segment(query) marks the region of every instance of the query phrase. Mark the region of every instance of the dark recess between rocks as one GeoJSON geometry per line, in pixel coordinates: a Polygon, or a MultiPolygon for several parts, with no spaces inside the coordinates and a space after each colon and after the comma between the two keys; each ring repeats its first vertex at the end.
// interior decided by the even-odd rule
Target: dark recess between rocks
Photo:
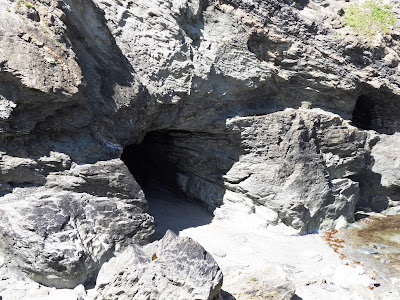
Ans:
{"type": "Polygon", "coordinates": [[[353,116],[352,120],[354,125],[362,129],[366,129],[367,130],[372,129],[371,127],[371,123],[372,113],[375,106],[375,103],[368,97],[364,95],[362,95],[358,97],[355,108],[353,112],[353,116]]]}

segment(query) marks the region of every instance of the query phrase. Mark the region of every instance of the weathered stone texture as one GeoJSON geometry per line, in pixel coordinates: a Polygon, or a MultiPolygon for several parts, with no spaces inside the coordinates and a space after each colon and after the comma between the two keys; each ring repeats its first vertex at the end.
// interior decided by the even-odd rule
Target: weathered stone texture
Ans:
{"type": "Polygon", "coordinates": [[[71,288],[90,279],[111,256],[120,251],[130,243],[146,243],[153,232],[153,218],[146,213],[147,205],[143,193],[120,159],[107,162],[99,162],[94,165],[72,166],[71,170],[65,171],[66,175],[48,175],[46,187],[33,187],[15,188],[13,192],[2,197],[0,203],[1,234],[0,241],[1,248],[8,263],[26,273],[37,282],[50,286],[71,288]],[[82,192],[85,186],[91,187],[82,192]]]}
{"type": "MultiPolygon", "coordinates": [[[[399,24],[387,35],[379,35],[368,41],[345,26],[340,14],[348,1],[176,0],[161,1],[55,0],[20,1],[0,0],[0,185],[0,249],[15,266],[27,272],[40,282],[57,286],[74,286],[92,276],[114,251],[124,248],[129,242],[146,243],[152,234],[152,219],[146,212],[147,204],[142,191],[119,158],[125,146],[140,143],[147,133],[164,138],[153,143],[168,162],[174,165],[177,187],[189,197],[199,199],[212,209],[227,201],[245,201],[278,212],[279,220],[305,233],[336,226],[339,221],[352,221],[355,205],[369,210],[397,212],[399,183],[395,166],[399,159],[391,145],[397,145],[400,113],[399,24]]],[[[398,17],[400,5],[394,2],[393,12],[398,17]]]]}
{"type": "Polygon", "coordinates": [[[222,283],[222,272],[212,257],[203,247],[189,238],[179,238],[169,230],[162,239],[142,248],[134,245],[129,246],[122,254],[106,263],[99,273],[96,284],[97,295],[95,299],[100,300],[105,299],[109,300],[116,299],[120,300],[129,299],[199,299],[210,300],[217,296],[222,283]]]}

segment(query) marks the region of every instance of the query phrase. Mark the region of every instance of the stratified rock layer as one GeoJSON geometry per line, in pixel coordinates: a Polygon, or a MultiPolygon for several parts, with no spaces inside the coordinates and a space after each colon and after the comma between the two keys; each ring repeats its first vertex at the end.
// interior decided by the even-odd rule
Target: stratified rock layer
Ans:
{"type": "MultiPolygon", "coordinates": [[[[143,192],[120,160],[124,147],[141,143],[147,134],[155,154],[165,166],[174,166],[169,174],[173,184],[188,196],[203,201],[211,210],[228,201],[246,203],[279,215],[273,222],[283,222],[304,233],[352,222],[355,206],[378,211],[398,212],[399,175],[387,162],[398,163],[398,154],[387,149],[398,140],[400,104],[399,39],[399,24],[394,25],[389,34],[381,34],[369,39],[357,35],[343,22],[342,15],[348,1],[174,0],[161,1],[57,0],[17,1],[0,0],[0,211],[0,249],[7,261],[42,283],[59,287],[73,286],[90,278],[108,258],[131,242],[147,243],[153,231],[152,219],[148,214],[143,192]]],[[[396,2],[391,9],[399,17],[400,4],[396,2]]],[[[139,180],[141,176],[132,163],[131,170],[139,180]]],[[[135,152],[139,161],[148,154],[135,152]]]]}

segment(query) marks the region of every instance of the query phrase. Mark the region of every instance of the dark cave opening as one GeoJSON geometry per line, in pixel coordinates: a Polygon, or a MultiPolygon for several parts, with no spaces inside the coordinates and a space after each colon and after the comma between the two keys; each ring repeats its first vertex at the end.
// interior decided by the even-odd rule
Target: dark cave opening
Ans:
{"type": "Polygon", "coordinates": [[[150,131],[140,144],[129,145],[125,147],[121,157],[138,183],[142,188],[147,197],[153,191],[159,187],[165,188],[174,193],[182,196],[191,201],[197,201],[211,210],[222,204],[222,199],[226,191],[223,177],[231,168],[234,163],[238,161],[240,150],[240,133],[232,131],[214,132],[202,132],[171,130],[150,131]]]}
{"type": "Polygon", "coordinates": [[[354,126],[356,126],[359,128],[367,130],[374,129],[370,126],[372,126],[373,111],[374,111],[375,105],[374,101],[372,99],[365,95],[361,95],[361,96],[357,98],[356,106],[355,107],[353,113],[353,119],[352,119],[354,126]]]}
{"type": "Polygon", "coordinates": [[[121,158],[124,162],[135,179],[142,188],[148,203],[148,213],[154,217],[155,223],[155,232],[153,236],[154,241],[162,238],[169,229],[177,234],[181,231],[187,228],[200,226],[211,223],[212,215],[201,205],[190,203],[179,187],[178,182],[178,162],[173,158],[174,148],[174,137],[166,131],[155,131],[147,134],[141,143],[129,145],[124,148],[121,158]]]}
{"type": "Polygon", "coordinates": [[[168,159],[168,154],[171,150],[172,142],[168,134],[160,132],[149,132],[140,144],[134,144],[126,146],[123,151],[121,158],[124,162],[135,179],[146,194],[150,192],[152,188],[155,184],[164,186],[175,191],[175,193],[178,189],[176,179],[178,170],[175,164],[168,159]]]}
{"type": "Polygon", "coordinates": [[[210,212],[220,205],[226,190],[223,177],[238,159],[240,150],[240,132],[196,132],[172,130],[150,131],[140,144],[127,145],[124,149],[121,158],[143,190],[149,206],[148,212],[155,218],[155,239],[161,238],[168,228],[176,233],[187,228],[200,226],[211,223],[213,217],[210,212]]]}
{"type": "Polygon", "coordinates": [[[358,96],[352,115],[352,121],[355,126],[361,129],[368,130],[373,130],[382,134],[393,134],[400,131],[400,120],[398,116],[400,112],[400,97],[384,90],[370,90],[358,96]]]}
{"type": "Polygon", "coordinates": [[[362,129],[369,130],[374,128],[371,128],[371,122],[375,105],[374,101],[367,96],[365,95],[360,95],[357,100],[355,108],[353,112],[353,116],[352,121],[355,126],[360,128],[362,129]]]}

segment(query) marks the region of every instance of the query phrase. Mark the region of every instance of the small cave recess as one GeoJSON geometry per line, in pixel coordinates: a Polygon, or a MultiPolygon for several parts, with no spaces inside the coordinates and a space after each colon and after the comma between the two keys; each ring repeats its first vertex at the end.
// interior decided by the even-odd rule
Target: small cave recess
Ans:
{"type": "Polygon", "coordinates": [[[227,173],[239,157],[240,135],[236,133],[224,132],[214,133],[171,130],[161,130],[147,133],[142,142],[138,144],[127,145],[124,149],[121,158],[127,166],[133,176],[142,188],[146,195],[150,195],[155,188],[162,187],[167,189],[190,200],[200,202],[210,210],[220,205],[225,191],[223,175],[227,173]]]}
{"type": "Polygon", "coordinates": [[[382,134],[393,134],[400,131],[400,121],[399,117],[400,111],[400,96],[394,95],[388,92],[375,92],[362,93],[357,99],[352,115],[352,121],[353,125],[361,129],[368,130],[373,130],[382,134]]]}
{"type": "Polygon", "coordinates": [[[143,141],[138,144],[132,144],[125,147],[121,156],[121,158],[124,162],[135,179],[145,192],[149,192],[155,183],[160,184],[171,189],[177,189],[176,175],[178,171],[174,163],[170,161],[168,153],[169,154],[171,150],[172,142],[167,134],[153,132],[146,135],[143,141]]]}

